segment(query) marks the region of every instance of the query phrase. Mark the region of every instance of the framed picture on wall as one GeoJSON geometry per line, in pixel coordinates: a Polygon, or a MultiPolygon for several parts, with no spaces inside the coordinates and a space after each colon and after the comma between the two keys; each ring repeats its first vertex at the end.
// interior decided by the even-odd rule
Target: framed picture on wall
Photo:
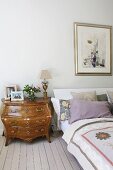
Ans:
{"type": "Polygon", "coordinates": [[[23,91],[12,91],[11,94],[11,101],[20,101],[24,100],[23,91]]]}
{"type": "Polygon", "coordinates": [[[111,35],[112,27],[110,26],[103,25],[91,24],[79,23],[75,22],[74,25],[74,42],[75,68],[75,74],[78,75],[112,75],[111,70],[112,72],[112,64],[111,57],[112,59],[111,48],[112,48],[111,41],[111,35]]]}
{"type": "Polygon", "coordinates": [[[11,92],[13,91],[17,91],[17,85],[8,85],[6,86],[5,87],[5,100],[10,100],[11,98],[11,92]]]}

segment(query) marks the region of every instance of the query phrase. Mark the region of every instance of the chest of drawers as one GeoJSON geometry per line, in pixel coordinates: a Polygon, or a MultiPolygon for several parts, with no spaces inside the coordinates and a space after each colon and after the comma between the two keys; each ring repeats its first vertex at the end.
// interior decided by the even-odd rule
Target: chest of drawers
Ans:
{"type": "Polygon", "coordinates": [[[6,142],[5,145],[7,146],[9,142],[9,140],[16,138],[19,138],[26,141],[31,141],[35,138],[41,136],[46,136],[47,139],[50,143],[50,135],[49,131],[51,122],[51,114],[50,103],[50,99],[38,99],[38,100],[31,102],[27,100],[26,100],[19,102],[15,102],[2,100],[3,104],[3,112],[1,116],[1,119],[4,125],[4,134],[6,138],[6,142]]]}

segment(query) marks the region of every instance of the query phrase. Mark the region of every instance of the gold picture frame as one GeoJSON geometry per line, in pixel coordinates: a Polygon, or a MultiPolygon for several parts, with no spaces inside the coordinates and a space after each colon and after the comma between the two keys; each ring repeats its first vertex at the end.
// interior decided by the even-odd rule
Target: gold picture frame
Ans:
{"type": "Polygon", "coordinates": [[[75,65],[75,75],[79,75],[78,76],[82,75],[91,76],[89,75],[98,76],[96,75],[104,76],[108,76],[112,75],[112,46],[111,42],[112,32],[112,26],[103,25],[91,24],[82,23],[74,22],[74,47],[75,65]]]}

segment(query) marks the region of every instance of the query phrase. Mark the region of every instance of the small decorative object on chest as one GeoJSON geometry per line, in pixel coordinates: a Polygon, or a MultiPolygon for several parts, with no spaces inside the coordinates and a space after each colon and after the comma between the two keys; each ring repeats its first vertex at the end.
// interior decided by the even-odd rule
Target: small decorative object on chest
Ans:
{"type": "Polygon", "coordinates": [[[36,94],[40,92],[41,92],[40,87],[36,87],[32,85],[33,86],[27,85],[25,85],[23,90],[26,94],[26,96],[27,96],[29,100],[34,101],[36,98],[36,94]]]}
{"type": "Polygon", "coordinates": [[[23,101],[18,102],[16,101],[5,101],[3,98],[2,100],[4,107],[3,112],[1,116],[1,119],[4,125],[4,134],[6,138],[6,142],[5,145],[7,146],[10,140],[15,138],[19,138],[26,141],[30,141],[29,142],[36,138],[40,136],[46,136],[47,139],[50,143],[50,133],[51,117],[50,102],[50,98],[45,99],[41,98],[34,101],[25,100],[23,101]]]}

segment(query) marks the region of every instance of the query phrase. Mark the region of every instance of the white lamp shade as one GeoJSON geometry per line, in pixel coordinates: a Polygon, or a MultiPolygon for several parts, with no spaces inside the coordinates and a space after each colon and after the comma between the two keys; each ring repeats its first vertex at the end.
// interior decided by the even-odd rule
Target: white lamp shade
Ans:
{"type": "Polygon", "coordinates": [[[41,73],[40,79],[52,79],[51,75],[48,70],[42,70],[41,73]]]}

